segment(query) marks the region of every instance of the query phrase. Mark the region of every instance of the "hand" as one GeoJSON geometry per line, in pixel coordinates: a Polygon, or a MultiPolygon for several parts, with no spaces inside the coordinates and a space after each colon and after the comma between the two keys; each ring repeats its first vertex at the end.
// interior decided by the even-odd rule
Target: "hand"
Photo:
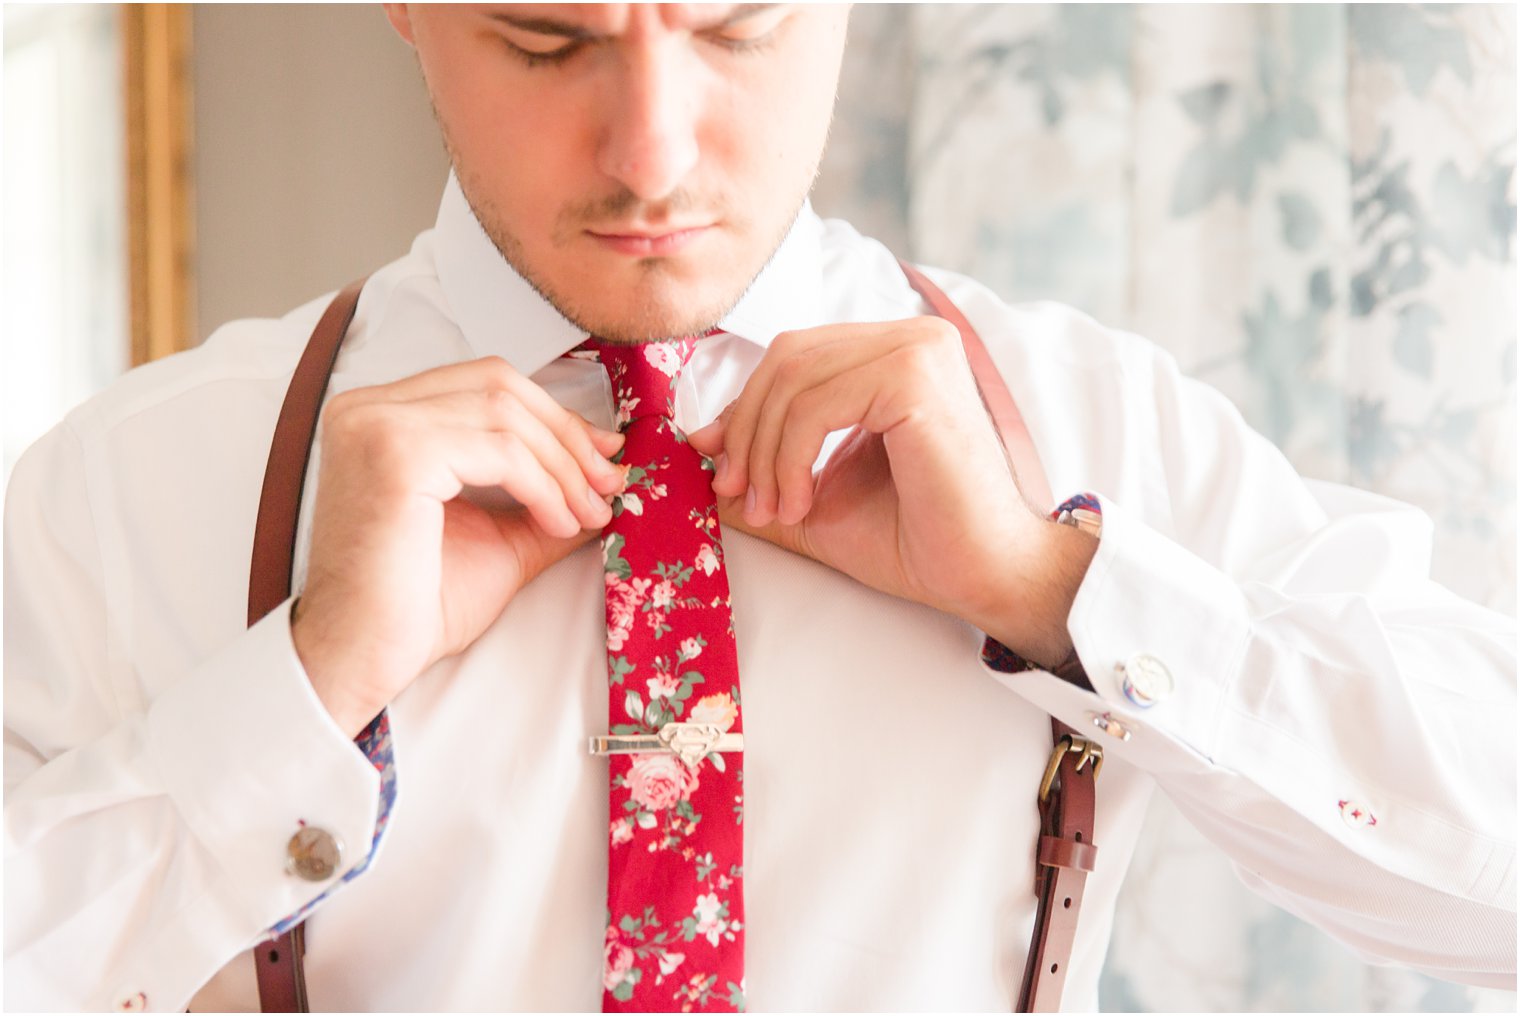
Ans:
{"type": "Polygon", "coordinates": [[[718,460],[713,490],[719,495],[723,523],[822,562],[876,589],[951,613],[979,627],[1030,660],[1054,665],[1072,648],[1064,622],[1096,543],[1090,536],[1040,519],[1027,507],[979,394],[955,328],[938,317],[884,323],[827,326],[779,335],[738,398],[716,422],[688,436],[694,448],[718,460]],[[815,480],[811,470],[828,432],[854,426],[815,480]]]}
{"type": "Polygon", "coordinates": [[[624,443],[621,435],[601,430],[556,403],[547,393],[495,356],[432,370],[391,384],[353,390],[334,397],[324,409],[320,481],[317,487],[308,578],[291,623],[295,648],[320,699],[345,731],[354,736],[425,668],[467,647],[496,619],[513,596],[537,574],[592,538],[612,516],[607,499],[623,487],[623,472],[608,460],[624,443]],[[490,510],[458,497],[465,485],[501,487],[523,506],[509,511],[490,510]]]}

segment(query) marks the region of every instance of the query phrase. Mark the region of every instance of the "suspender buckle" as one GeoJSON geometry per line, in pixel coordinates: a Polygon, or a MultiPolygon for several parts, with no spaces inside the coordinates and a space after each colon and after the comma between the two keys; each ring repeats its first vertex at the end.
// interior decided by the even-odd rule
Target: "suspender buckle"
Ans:
{"type": "Polygon", "coordinates": [[[1039,800],[1042,805],[1049,796],[1062,759],[1070,752],[1079,755],[1074,769],[1079,773],[1089,761],[1093,764],[1092,777],[1095,782],[1100,772],[1103,759],[1103,750],[1101,745],[1087,739],[1068,735],[1062,736],[1055,746],[1049,760],[1040,786],[1039,800]]]}

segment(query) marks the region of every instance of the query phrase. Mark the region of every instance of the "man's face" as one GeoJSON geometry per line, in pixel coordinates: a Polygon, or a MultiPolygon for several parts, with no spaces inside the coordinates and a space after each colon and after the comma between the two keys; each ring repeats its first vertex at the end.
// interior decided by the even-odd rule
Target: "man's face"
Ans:
{"type": "Polygon", "coordinates": [[[845,6],[741,5],[388,5],[386,10],[397,31],[414,46],[463,192],[497,248],[512,266],[567,317],[591,333],[613,340],[638,341],[704,332],[735,304],[783,239],[812,184],[824,146],[839,74],[848,10],[845,6]]]}

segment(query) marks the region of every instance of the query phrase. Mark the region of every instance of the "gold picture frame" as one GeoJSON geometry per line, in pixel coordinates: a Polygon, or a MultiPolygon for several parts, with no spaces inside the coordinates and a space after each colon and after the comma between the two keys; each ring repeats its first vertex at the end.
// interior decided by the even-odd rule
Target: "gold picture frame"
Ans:
{"type": "Polygon", "coordinates": [[[133,367],[195,345],[194,213],[192,159],[191,5],[149,3],[120,5],[126,124],[126,190],[131,362],[133,367]]]}

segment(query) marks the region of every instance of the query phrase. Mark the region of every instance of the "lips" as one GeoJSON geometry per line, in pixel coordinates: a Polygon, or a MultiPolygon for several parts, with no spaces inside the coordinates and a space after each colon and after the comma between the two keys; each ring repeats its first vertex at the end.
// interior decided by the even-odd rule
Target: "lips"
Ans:
{"type": "Polygon", "coordinates": [[[587,230],[588,235],[604,247],[617,253],[633,256],[667,256],[678,252],[694,243],[712,229],[712,225],[696,225],[682,228],[639,229],[628,227],[615,227],[603,230],[587,230]]]}

